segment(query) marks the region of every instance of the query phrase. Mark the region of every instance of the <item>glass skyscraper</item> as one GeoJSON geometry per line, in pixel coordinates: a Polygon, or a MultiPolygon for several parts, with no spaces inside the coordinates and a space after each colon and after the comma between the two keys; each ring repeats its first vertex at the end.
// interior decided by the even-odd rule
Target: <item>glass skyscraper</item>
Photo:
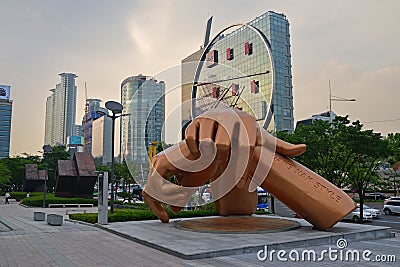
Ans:
{"type": "Polygon", "coordinates": [[[276,131],[283,131],[294,132],[293,99],[292,88],[293,90],[292,78],[291,52],[289,22],[284,14],[279,14],[272,11],[267,12],[249,23],[251,25],[255,27],[265,34],[270,43],[274,68],[274,88],[273,98],[274,130],[276,131]]]}
{"type": "Polygon", "coordinates": [[[162,133],[165,116],[165,85],[163,81],[158,81],[148,76],[138,75],[129,77],[122,82],[121,87],[121,102],[123,106],[123,113],[131,115],[121,117],[121,156],[129,163],[134,163],[147,170],[149,162],[149,158],[147,150],[151,142],[160,142],[163,140],[162,133]]]}
{"type": "Polygon", "coordinates": [[[0,158],[9,157],[10,147],[11,126],[12,112],[12,106],[13,102],[9,98],[10,90],[10,86],[6,85],[0,85],[0,158]]]}
{"type": "Polygon", "coordinates": [[[68,136],[74,136],[76,113],[76,101],[77,87],[75,84],[75,80],[78,76],[72,73],[60,73],[61,78],[61,82],[57,84],[55,89],[51,89],[51,94],[47,99],[46,103],[45,134],[44,143],[50,145],[66,145],[68,136]]]}
{"type": "MultiPolygon", "coordinates": [[[[197,72],[192,74],[195,84],[190,96],[188,92],[187,71],[185,65],[182,66],[183,79],[182,94],[182,103],[187,102],[189,97],[195,99],[195,112],[200,113],[214,106],[218,106],[217,102],[222,102],[226,105],[238,107],[254,115],[259,123],[265,128],[271,131],[283,131],[294,132],[292,82],[289,23],[285,15],[269,11],[246,24],[240,24],[234,27],[230,26],[220,32],[204,49],[202,57],[197,53],[191,55],[181,63],[185,63],[193,57],[203,60],[199,65],[197,72]]],[[[188,112],[183,105],[182,110],[182,117],[183,123],[188,120],[188,112]]]]}

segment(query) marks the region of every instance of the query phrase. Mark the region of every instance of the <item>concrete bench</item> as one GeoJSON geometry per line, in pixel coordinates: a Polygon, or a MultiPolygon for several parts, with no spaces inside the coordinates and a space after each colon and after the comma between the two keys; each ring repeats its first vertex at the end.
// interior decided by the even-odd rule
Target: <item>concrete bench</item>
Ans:
{"type": "Polygon", "coordinates": [[[48,207],[51,208],[60,207],[64,207],[64,204],[48,204],[48,207]]]}
{"type": "Polygon", "coordinates": [[[64,204],[64,207],[78,207],[78,209],[80,204],[64,204]]]}
{"type": "Polygon", "coordinates": [[[93,207],[94,205],[93,204],[85,203],[83,204],[79,204],[80,209],[82,207],[93,207]]]}
{"type": "Polygon", "coordinates": [[[48,207],[51,208],[60,207],[64,208],[69,207],[75,207],[79,208],[84,207],[93,207],[93,204],[85,203],[81,204],[48,204],[48,207]]]}
{"type": "Polygon", "coordinates": [[[48,214],[47,217],[47,223],[50,225],[57,226],[61,226],[63,222],[63,217],[62,215],[54,214],[48,214]]]}
{"type": "Polygon", "coordinates": [[[45,221],[45,216],[47,215],[43,212],[34,212],[34,216],[33,217],[35,221],[45,221]]]}

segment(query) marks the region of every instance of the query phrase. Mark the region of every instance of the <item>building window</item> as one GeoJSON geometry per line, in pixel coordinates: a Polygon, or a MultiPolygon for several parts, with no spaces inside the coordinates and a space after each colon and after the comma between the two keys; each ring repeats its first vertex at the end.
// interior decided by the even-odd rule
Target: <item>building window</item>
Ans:
{"type": "Polygon", "coordinates": [[[283,111],[283,116],[286,117],[292,117],[292,110],[287,108],[284,108],[283,111]]]}
{"type": "Polygon", "coordinates": [[[209,68],[210,68],[218,64],[218,51],[216,50],[212,50],[206,54],[206,67],[209,68]]]}
{"type": "Polygon", "coordinates": [[[236,96],[239,95],[238,88],[239,90],[239,85],[234,83],[231,85],[232,92],[232,96],[236,96]]]}
{"type": "Polygon", "coordinates": [[[218,98],[220,95],[220,88],[216,86],[214,86],[213,89],[213,98],[218,98]]]}
{"type": "Polygon", "coordinates": [[[234,52],[233,48],[227,48],[226,51],[226,59],[229,60],[233,60],[234,56],[234,52]]]}
{"type": "Polygon", "coordinates": [[[246,42],[245,45],[245,55],[251,55],[253,51],[253,48],[252,43],[246,42]]]}
{"type": "Polygon", "coordinates": [[[251,83],[251,93],[254,93],[255,94],[259,92],[259,81],[252,80],[251,83]]]}

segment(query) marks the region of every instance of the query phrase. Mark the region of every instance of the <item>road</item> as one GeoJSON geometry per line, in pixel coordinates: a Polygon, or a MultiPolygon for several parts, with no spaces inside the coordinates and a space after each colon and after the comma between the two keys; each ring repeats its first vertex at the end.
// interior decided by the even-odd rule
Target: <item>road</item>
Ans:
{"type": "Polygon", "coordinates": [[[374,219],[373,222],[369,222],[369,224],[373,225],[386,226],[393,228],[392,229],[400,231],[400,215],[388,215],[384,214],[383,209],[383,203],[381,202],[368,202],[365,204],[369,206],[369,207],[377,209],[381,211],[381,218],[379,219],[374,219]]]}
{"type": "MultiPolygon", "coordinates": [[[[381,202],[367,202],[365,204],[372,208],[373,208],[377,209],[381,211],[381,218],[379,219],[375,219],[371,222],[365,222],[368,224],[380,226],[387,226],[397,231],[400,231],[400,215],[387,215],[383,213],[383,203],[381,202]]],[[[275,213],[281,216],[288,217],[292,217],[294,216],[294,212],[288,208],[283,204],[279,201],[275,199],[275,213]]],[[[270,200],[269,203],[271,203],[270,200]]]]}

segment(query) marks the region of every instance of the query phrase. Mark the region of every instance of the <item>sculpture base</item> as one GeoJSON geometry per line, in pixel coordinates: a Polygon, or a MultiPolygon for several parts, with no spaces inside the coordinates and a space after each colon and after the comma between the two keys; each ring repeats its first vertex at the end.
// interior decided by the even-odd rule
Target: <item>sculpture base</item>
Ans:
{"type": "Polygon", "coordinates": [[[181,221],[176,221],[174,224],[175,228],[188,231],[211,233],[227,233],[231,234],[236,233],[246,234],[253,233],[262,233],[286,231],[295,229],[301,226],[299,222],[280,218],[267,218],[243,216],[231,216],[229,217],[219,217],[211,218],[193,219],[181,221]]]}

